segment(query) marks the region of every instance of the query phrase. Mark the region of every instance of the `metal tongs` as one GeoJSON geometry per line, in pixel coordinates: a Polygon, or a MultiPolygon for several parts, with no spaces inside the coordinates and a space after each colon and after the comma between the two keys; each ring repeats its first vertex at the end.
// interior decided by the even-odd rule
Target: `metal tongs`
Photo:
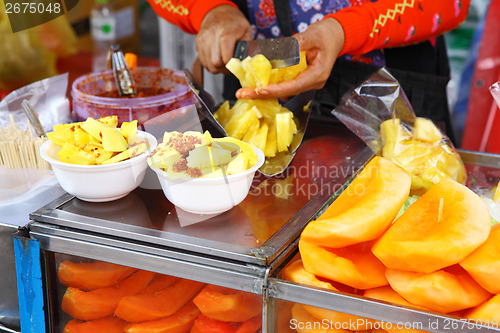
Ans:
{"type": "Polygon", "coordinates": [[[38,137],[47,137],[47,136],[35,111],[33,107],[29,101],[25,99],[22,103],[22,108],[28,118],[29,121],[33,127],[38,137]]]}
{"type": "Polygon", "coordinates": [[[117,84],[118,90],[120,96],[129,96],[136,95],[136,86],[132,75],[129,67],[125,59],[123,52],[118,44],[113,44],[110,48],[108,57],[111,61],[111,67],[113,71],[116,84],[117,84]]]}

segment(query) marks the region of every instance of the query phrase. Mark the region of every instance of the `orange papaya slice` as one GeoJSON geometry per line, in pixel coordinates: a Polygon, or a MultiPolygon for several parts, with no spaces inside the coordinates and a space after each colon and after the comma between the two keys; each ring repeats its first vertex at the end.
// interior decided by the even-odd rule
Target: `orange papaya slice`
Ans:
{"type": "Polygon", "coordinates": [[[354,288],[361,289],[368,289],[383,286],[388,284],[385,274],[385,266],[371,253],[370,249],[373,242],[360,243],[342,248],[329,248],[316,245],[305,241],[301,239],[299,242],[299,249],[305,270],[317,276],[336,281],[354,288]]]}
{"type": "Polygon", "coordinates": [[[260,330],[262,326],[262,315],[258,315],[242,323],[241,324],[235,332],[236,333],[254,333],[260,330]]]}
{"type": "Polygon", "coordinates": [[[373,158],[352,182],[318,219],[310,222],[301,233],[301,238],[307,242],[332,248],[338,248],[372,240],[378,238],[391,224],[406,200],[410,191],[411,181],[410,175],[398,165],[379,156],[373,158]]]}
{"type": "Polygon", "coordinates": [[[315,275],[305,270],[301,258],[289,264],[283,271],[283,278],[286,280],[302,284],[314,286],[332,290],[337,290],[331,283],[323,280],[318,279],[315,275]]]}
{"type": "Polygon", "coordinates": [[[120,299],[115,311],[115,315],[129,322],[140,322],[154,320],[170,316],[176,312],[195,296],[203,288],[204,284],[196,281],[184,279],[180,280],[166,288],[151,294],[140,294],[127,296],[120,299]]]}
{"type": "Polygon", "coordinates": [[[232,289],[214,285],[206,285],[193,300],[203,314],[209,318],[227,322],[244,322],[256,316],[262,312],[262,296],[260,295],[232,289]]]}
{"type": "Polygon", "coordinates": [[[324,322],[316,318],[309,313],[304,308],[302,304],[295,303],[292,307],[291,311],[292,313],[292,320],[290,321],[291,327],[295,329],[299,333],[350,333],[350,330],[335,327],[335,322],[324,322]]]}
{"type": "Polygon", "coordinates": [[[100,288],[113,286],[132,274],[138,269],[101,261],[96,261],[89,263],[77,263],[67,260],[66,261],[61,262],[58,269],[58,276],[59,280],[63,285],[85,290],[92,290],[100,288]]]}
{"type": "Polygon", "coordinates": [[[373,246],[372,251],[386,266],[394,269],[428,273],[453,265],[461,261],[484,242],[486,241],[490,231],[490,217],[488,209],[481,198],[465,186],[449,179],[445,179],[432,187],[421,197],[409,207],[379,239],[373,246]]]}
{"type": "Polygon", "coordinates": [[[427,274],[425,273],[414,272],[391,269],[386,269],[386,275],[391,287],[406,300],[411,303],[437,312],[448,313],[476,306],[489,299],[492,295],[484,289],[462,268],[458,265],[454,265],[441,270],[427,274]]]}
{"type": "MultiPolygon", "coordinates": [[[[365,290],[364,295],[366,297],[393,303],[409,307],[422,308],[414,305],[408,302],[389,286],[386,286],[370,289],[365,290]]],[[[387,332],[399,333],[397,332],[405,333],[421,333],[426,331],[419,330],[414,328],[408,328],[398,327],[398,326],[403,326],[408,323],[403,322],[394,324],[384,322],[380,322],[380,325],[372,325],[372,327],[381,326],[387,332]]]]}
{"type": "Polygon", "coordinates": [[[169,287],[180,280],[180,278],[168,275],[160,274],[156,274],[155,276],[149,285],[140,292],[140,294],[151,294],[165,289],[169,287]]]}
{"type": "Polygon", "coordinates": [[[226,322],[213,319],[201,314],[195,321],[191,333],[195,332],[198,333],[236,333],[236,331],[241,325],[241,323],[231,322],[226,322]]]}
{"type": "Polygon", "coordinates": [[[66,324],[64,328],[63,333],[94,333],[98,332],[115,333],[122,333],[124,328],[127,323],[124,321],[114,316],[106,317],[90,321],[83,321],[76,319],[71,320],[66,324]]]}
{"type": "Polygon", "coordinates": [[[500,223],[491,228],[490,233],[487,240],[467,257],[459,263],[481,286],[490,292],[496,294],[500,294],[500,245],[500,223]]]}
{"type": "Polygon", "coordinates": [[[182,333],[189,332],[200,312],[196,306],[192,302],[188,302],[180,308],[177,312],[167,317],[156,320],[148,321],[137,323],[130,323],[125,326],[124,332],[129,333],[182,333]]]}
{"type": "MultiPolygon", "coordinates": [[[[375,320],[367,319],[358,316],[327,309],[312,306],[303,304],[304,309],[310,314],[321,321],[322,320],[327,320],[333,322],[344,323],[344,327],[348,327],[352,322],[356,326],[353,330],[363,330],[369,328],[368,324],[375,322],[375,320]]],[[[337,291],[337,289],[329,282],[320,280],[313,274],[305,270],[302,263],[302,260],[296,260],[285,268],[283,272],[283,278],[290,281],[337,291]]]]}
{"type": "Polygon", "coordinates": [[[487,326],[491,326],[495,328],[498,328],[500,324],[500,295],[496,295],[491,298],[485,302],[472,309],[467,313],[466,312],[465,318],[469,319],[476,322],[478,324],[487,326]]]}
{"type": "Polygon", "coordinates": [[[151,281],[156,273],[152,272],[139,270],[121,282],[116,286],[97,289],[90,291],[83,291],[72,287],[68,287],[63,297],[61,305],[61,309],[75,319],[86,320],[94,320],[112,315],[120,300],[124,296],[137,294],[147,286],[151,281]]]}

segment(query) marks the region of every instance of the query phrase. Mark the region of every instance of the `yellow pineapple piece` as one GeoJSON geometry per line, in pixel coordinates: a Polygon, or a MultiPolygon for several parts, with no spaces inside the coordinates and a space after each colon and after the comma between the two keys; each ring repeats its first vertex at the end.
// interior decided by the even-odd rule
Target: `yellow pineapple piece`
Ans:
{"type": "Polygon", "coordinates": [[[266,157],[272,157],[276,155],[277,151],[277,137],[276,124],[273,122],[272,124],[268,124],[268,133],[266,141],[266,146],[264,150],[264,153],[266,157]]]}
{"type": "Polygon", "coordinates": [[[495,191],[493,200],[497,203],[500,203],[500,180],[497,186],[495,191]]]}
{"type": "Polygon", "coordinates": [[[47,136],[50,141],[55,144],[62,147],[66,142],[73,142],[74,140],[74,132],[71,127],[64,127],[61,129],[56,130],[47,133],[47,136]]]}
{"type": "Polygon", "coordinates": [[[107,151],[101,146],[97,145],[94,143],[89,143],[80,148],[82,149],[88,153],[93,155],[95,159],[95,164],[99,165],[110,159],[116,153],[107,151]]]}
{"type": "Polygon", "coordinates": [[[137,129],[138,120],[134,120],[130,122],[123,122],[120,128],[120,132],[127,141],[129,145],[131,145],[135,142],[138,130],[137,129]]]}
{"type": "Polygon", "coordinates": [[[254,145],[258,148],[263,151],[265,150],[268,132],[268,124],[265,122],[263,122],[254,136],[250,138],[248,142],[254,145]]]}
{"type": "Polygon", "coordinates": [[[268,85],[271,73],[272,66],[268,59],[262,54],[258,54],[250,58],[245,59],[242,63],[243,70],[245,71],[245,76],[247,83],[249,87],[264,87],[268,85]],[[255,82],[255,84],[251,83],[255,82]]]}
{"type": "Polygon", "coordinates": [[[224,127],[226,123],[230,120],[231,116],[231,110],[230,105],[228,100],[226,100],[219,108],[214,114],[214,118],[224,127]]]}
{"type": "Polygon", "coordinates": [[[93,165],[97,163],[94,156],[73,144],[68,142],[66,142],[61,148],[58,153],[59,158],[63,162],[75,164],[88,165],[93,165]]]}
{"type": "Polygon", "coordinates": [[[430,119],[419,117],[417,117],[414,124],[413,135],[413,139],[423,141],[425,142],[434,143],[438,142],[442,140],[443,136],[441,132],[434,123],[430,119]]]}
{"type": "Polygon", "coordinates": [[[58,131],[67,128],[77,125],[81,125],[80,126],[84,123],[82,122],[77,122],[75,123],[57,124],[53,126],[53,131],[58,131]]]}
{"type": "Polygon", "coordinates": [[[82,126],[78,124],[72,127],[72,128],[74,132],[74,141],[79,143],[88,144],[88,143],[96,141],[93,137],[80,127],[82,126]]]}
{"type": "Polygon", "coordinates": [[[269,83],[273,83],[273,84],[291,80],[293,79],[307,68],[307,63],[306,58],[305,51],[300,51],[301,57],[299,64],[293,66],[280,68],[276,68],[272,69],[269,81],[269,83]]]}
{"type": "Polygon", "coordinates": [[[248,86],[246,81],[246,77],[245,72],[242,66],[241,60],[236,58],[233,58],[229,60],[229,61],[226,65],[226,67],[232,74],[236,76],[236,77],[240,82],[240,84],[244,87],[248,86]]]}
{"type": "Polygon", "coordinates": [[[241,113],[241,116],[237,117],[233,117],[226,125],[225,129],[228,135],[234,138],[238,139],[242,139],[245,134],[252,124],[252,123],[259,122],[259,118],[257,113],[252,108],[247,111],[241,113]]]}
{"type": "Polygon", "coordinates": [[[109,126],[110,127],[116,128],[118,124],[118,117],[115,115],[111,116],[107,116],[99,118],[98,121],[109,126]]]}
{"type": "Polygon", "coordinates": [[[277,148],[278,152],[286,151],[290,143],[291,139],[289,135],[290,131],[290,121],[292,118],[292,114],[289,112],[277,113],[275,118],[276,124],[276,128],[277,148]]]}

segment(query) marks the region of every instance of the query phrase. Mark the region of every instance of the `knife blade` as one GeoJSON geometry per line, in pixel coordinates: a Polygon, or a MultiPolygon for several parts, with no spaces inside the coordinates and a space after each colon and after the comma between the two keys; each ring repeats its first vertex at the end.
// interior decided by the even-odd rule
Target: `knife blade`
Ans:
{"type": "Polygon", "coordinates": [[[242,60],[249,56],[253,56],[257,54],[262,54],[271,62],[272,68],[280,68],[292,66],[298,64],[300,61],[300,50],[297,39],[293,37],[284,37],[282,38],[276,38],[246,41],[237,41],[233,57],[242,60]]]}

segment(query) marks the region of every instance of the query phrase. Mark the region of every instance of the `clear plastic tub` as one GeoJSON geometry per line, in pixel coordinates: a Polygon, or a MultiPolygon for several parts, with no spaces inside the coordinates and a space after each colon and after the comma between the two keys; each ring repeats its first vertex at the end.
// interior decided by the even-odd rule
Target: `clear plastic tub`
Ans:
{"type": "Polygon", "coordinates": [[[163,88],[166,92],[155,96],[126,98],[114,97],[104,97],[100,96],[117,90],[112,71],[108,70],[86,74],[76,79],[72,84],[73,116],[78,121],[83,121],[90,117],[97,118],[112,115],[117,115],[120,124],[125,121],[138,120],[139,124],[162,114],[194,103],[195,97],[186,82],[182,71],[153,67],[137,67],[131,71],[139,93],[143,90],[163,88]]]}

